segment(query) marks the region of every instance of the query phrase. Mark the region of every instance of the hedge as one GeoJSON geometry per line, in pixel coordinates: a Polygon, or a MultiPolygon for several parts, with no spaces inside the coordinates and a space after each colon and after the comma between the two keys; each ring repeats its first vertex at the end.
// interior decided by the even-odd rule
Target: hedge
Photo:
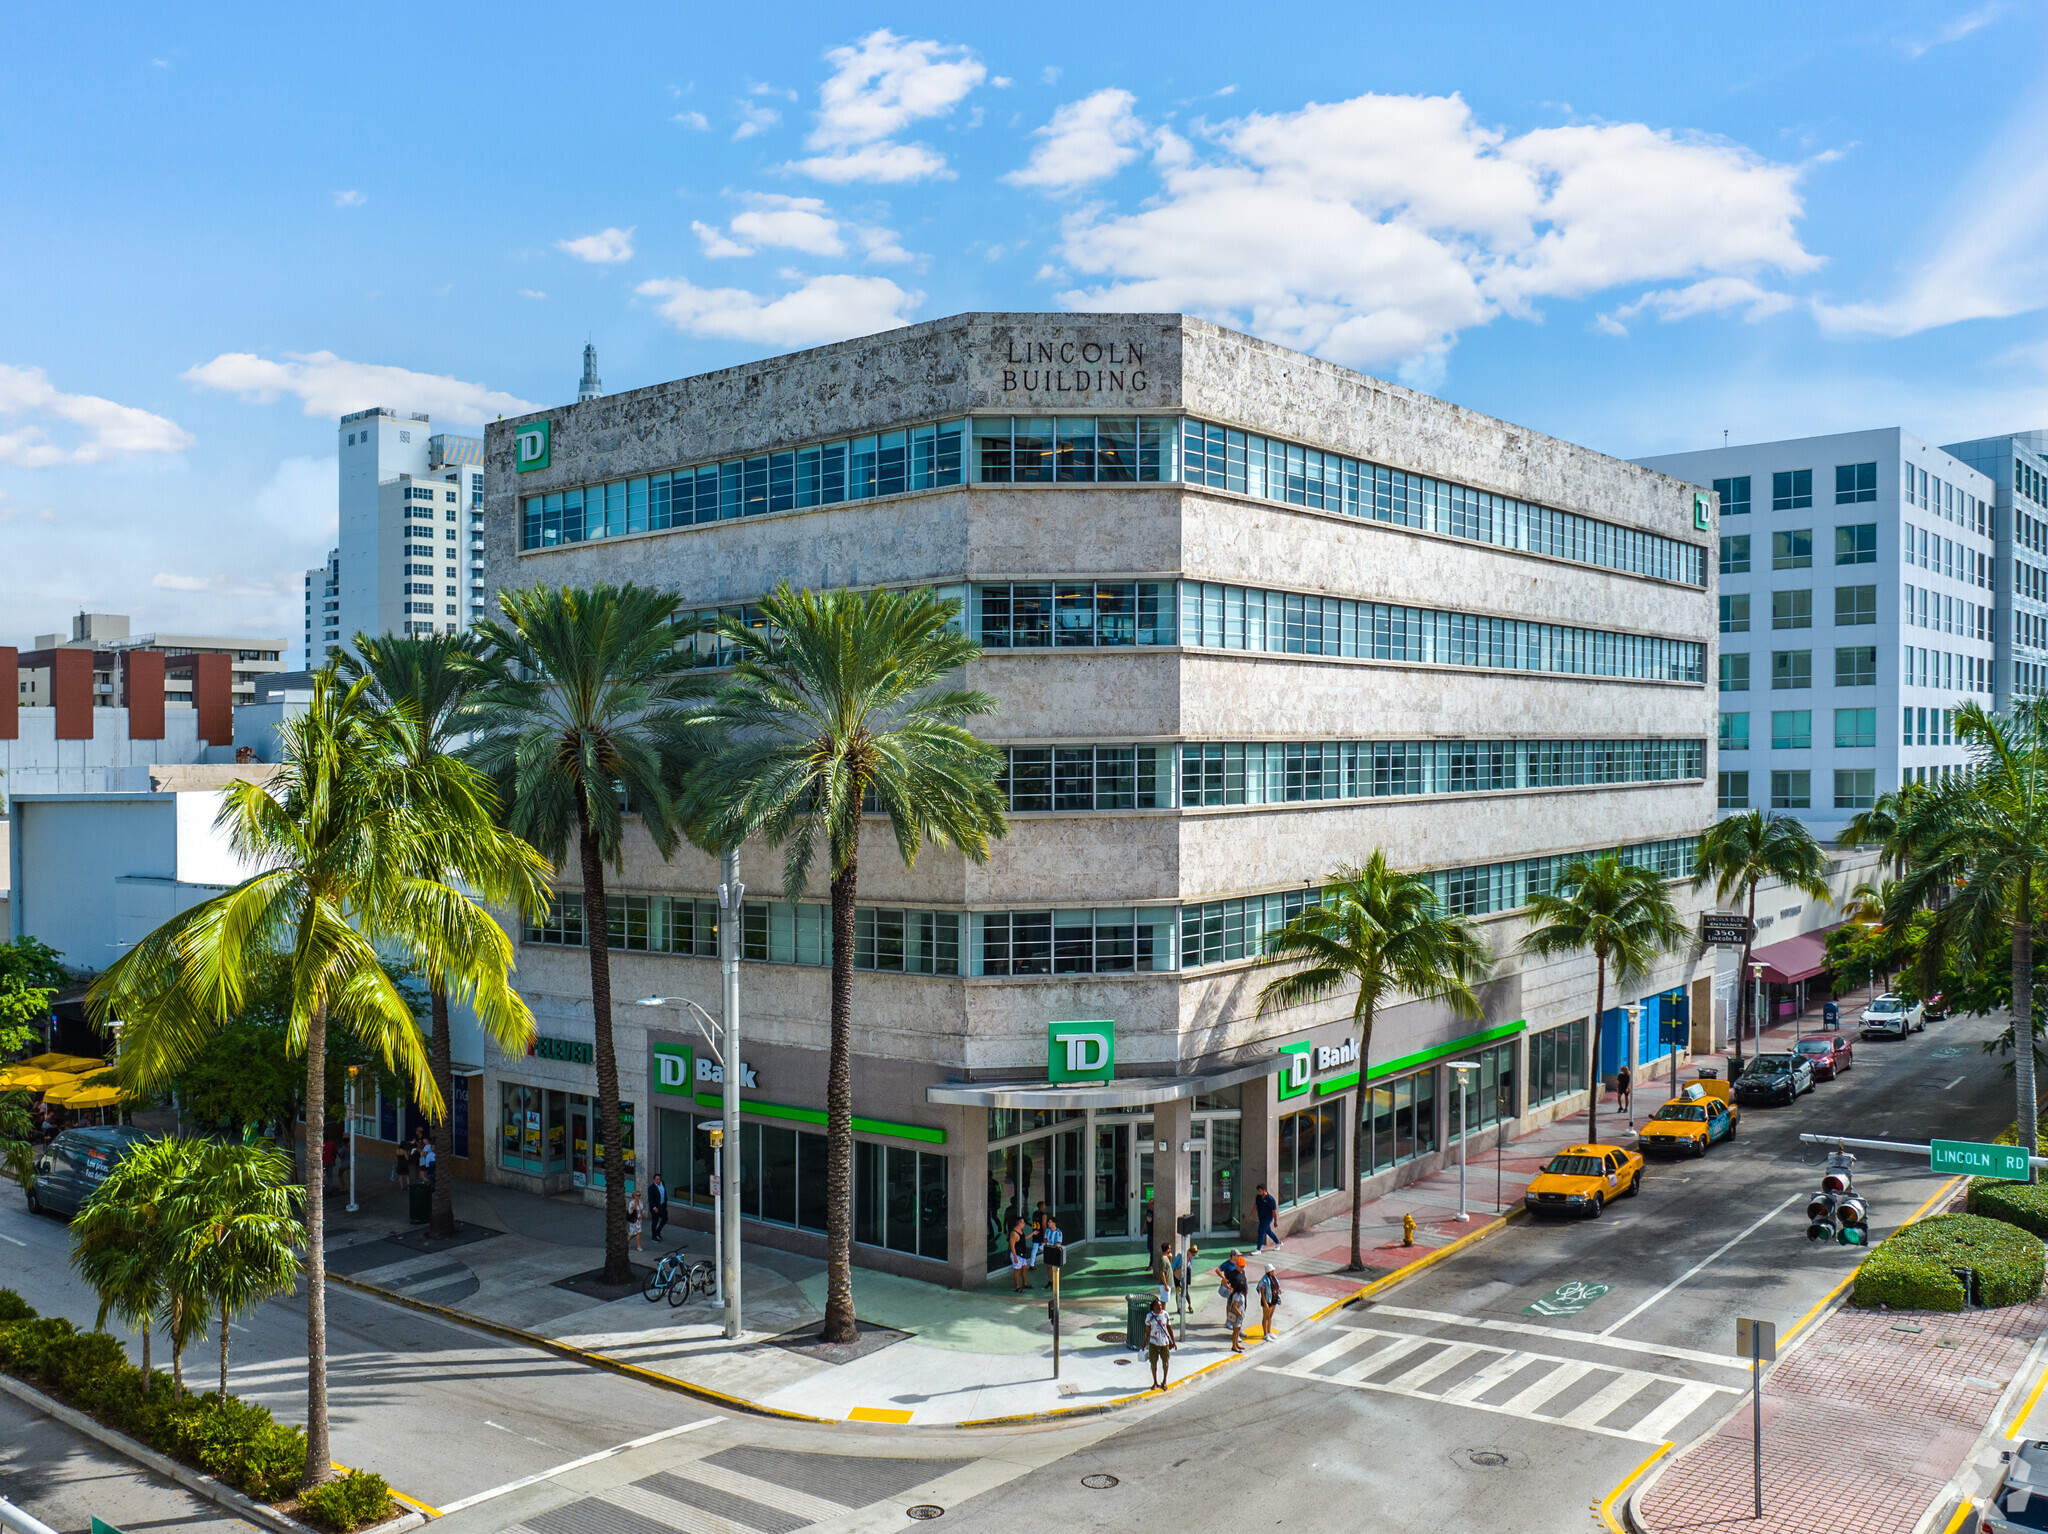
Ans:
{"type": "MultiPolygon", "coordinates": [[[[130,1363],[122,1343],[104,1331],[80,1332],[65,1318],[39,1318],[14,1290],[0,1289],[0,1369],[47,1387],[97,1419],[262,1501],[289,1498],[303,1473],[307,1449],[304,1429],[276,1421],[265,1407],[216,1392],[184,1392],[164,1372],[145,1373],[130,1363]]],[[[323,1497],[324,1486],[302,1498],[299,1506],[311,1520],[342,1534],[391,1515],[396,1511],[382,1478],[355,1473],[341,1479],[348,1489],[323,1497]]]]}
{"type": "Polygon", "coordinates": [[[1966,1206],[1969,1213],[2016,1226],[2044,1239],[2048,1239],[2048,1185],[2020,1183],[1988,1178],[1976,1178],[1969,1183],[1966,1206]]]}
{"type": "Polygon", "coordinates": [[[2032,1301],[2041,1292],[2048,1253],[2041,1238],[2012,1224],[1971,1214],[1942,1214],[1901,1229],[1876,1247],[1857,1271],[1850,1302],[1859,1307],[1953,1312],[1969,1308],[1963,1282],[1953,1270],[1970,1269],[1976,1274],[1976,1302],[1989,1309],[2032,1301]]]}

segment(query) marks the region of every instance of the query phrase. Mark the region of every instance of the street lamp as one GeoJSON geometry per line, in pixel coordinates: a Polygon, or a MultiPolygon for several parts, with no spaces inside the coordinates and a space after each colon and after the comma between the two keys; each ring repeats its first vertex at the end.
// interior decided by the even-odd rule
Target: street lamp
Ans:
{"type": "Polygon", "coordinates": [[[1752,1054],[1761,1050],[1762,1015],[1765,1004],[1764,975],[1766,965],[1761,962],[1753,962],[1751,966],[1754,978],[1755,1011],[1753,1021],[1752,1054]]]}
{"type": "Polygon", "coordinates": [[[720,1046],[721,1025],[697,1003],[688,997],[651,996],[638,999],[637,1005],[655,1007],[673,1004],[687,1008],[693,1014],[692,1022],[715,1060],[719,1062],[727,1105],[725,1118],[706,1127],[714,1154],[712,1181],[714,1197],[714,1266],[717,1277],[716,1303],[725,1310],[725,1336],[737,1339],[740,1329],[739,1238],[737,1227],[738,1201],[723,1198],[722,1143],[728,1128],[738,1124],[737,1095],[739,1073],[736,1054],[720,1046]],[[725,1216],[729,1206],[736,1217],[728,1239],[725,1216]]]}
{"type": "Polygon", "coordinates": [[[356,1158],[354,1141],[356,1136],[360,1066],[350,1065],[348,1069],[347,1145],[349,1176],[349,1200],[346,1206],[346,1212],[358,1212],[356,1185],[356,1158]]]}
{"type": "Polygon", "coordinates": [[[1469,1115],[1468,1072],[1481,1068],[1478,1061],[1450,1061],[1449,1067],[1458,1073],[1460,1145],[1459,1184],[1460,1202],[1457,1220],[1464,1222],[1469,1220],[1466,1197],[1466,1173],[1470,1132],[1469,1115]]]}
{"type": "Polygon", "coordinates": [[[1638,1043],[1642,1007],[1639,1001],[1626,1005],[1627,1025],[1625,1037],[1625,1057],[1622,1068],[1629,1072],[1630,1084],[1628,1107],[1628,1122],[1633,1128],[1633,1085],[1634,1079],[1633,1064],[1637,1063],[1640,1052],[1638,1043]]]}

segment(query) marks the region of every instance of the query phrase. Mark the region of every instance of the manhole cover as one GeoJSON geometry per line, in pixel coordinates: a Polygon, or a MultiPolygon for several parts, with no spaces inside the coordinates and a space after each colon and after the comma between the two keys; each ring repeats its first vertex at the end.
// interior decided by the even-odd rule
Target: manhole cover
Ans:
{"type": "Polygon", "coordinates": [[[943,1517],[944,1508],[935,1504],[916,1504],[906,1509],[907,1516],[915,1520],[926,1521],[943,1517]]]}
{"type": "Polygon", "coordinates": [[[1124,1342],[1127,1336],[1126,1332],[1121,1330],[1114,1331],[1104,1331],[1096,1333],[1098,1341],[1105,1342],[1124,1342]]]}
{"type": "Polygon", "coordinates": [[[1104,1473],[1086,1475],[1081,1478],[1081,1484],[1085,1487],[1092,1489],[1108,1489],[1113,1488],[1120,1484],[1117,1476],[1104,1473]]]}
{"type": "Polygon", "coordinates": [[[1509,1462],[1507,1455],[1494,1450],[1478,1450],[1472,1452],[1467,1456],[1469,1463],[1479,1467],[1490,1468],[1505,1467],[1509,1462]]]}

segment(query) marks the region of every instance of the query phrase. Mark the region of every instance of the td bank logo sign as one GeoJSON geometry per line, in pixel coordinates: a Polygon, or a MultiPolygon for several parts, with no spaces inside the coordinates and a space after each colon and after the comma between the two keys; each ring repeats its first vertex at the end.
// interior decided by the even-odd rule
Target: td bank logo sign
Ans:
{"type": "Polygon", "coordinates": [[[1308,1092],[1316,1076],[1325,1072],[1356,1067],[1358,1056],[1357,1041],[1348,1039],[1336,1045],[1324,1046],[1305,1041],[1283,1046],[1277,1051],[1286,1062],[1280,1074],[1278,1096],[1283,1100],[1300,1096],[1308,1092]]]}
{"type": "MultiPolygon", "coordinates": [[[[652,1047],[656,1091],[665,1095],[693,1096],[701,1085],[722,1085],[724,1078],[723,1068],[710,1057],[697,1057],[690,1047],[655,1042],[652,1047]]],[[[746,1089],[758,1089],[758,1075],[752,1066],[741,1062],[739,1084],[746,1089]]]]}
{"type": "Polygon", "coordinates": [[[1109,1020],[1056,1022],[1049,1023],[1048,1079],[1054,1083],[1085,1082],[1108,1082],[1114,1075],[1114,1022],[1109,1020]]]}
{"type": "Polygon", "coordinates": [[[548,468],[551,463],[551,422],[544,420],[517,429],[514,440],[516,471],[522,473],[548,468]]]}

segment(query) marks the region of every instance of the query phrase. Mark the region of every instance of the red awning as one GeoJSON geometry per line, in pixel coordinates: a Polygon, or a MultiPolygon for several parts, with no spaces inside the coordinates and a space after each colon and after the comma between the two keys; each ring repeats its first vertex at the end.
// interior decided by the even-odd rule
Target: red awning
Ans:
{"type": "Polygon", "coordinates": [[[1820,974],[1828,967],[1825,955],[1825,938],[1842,923],[1835,924],[1752,950],[1751,961],[1765,965],[1764,976],[1767,983],[1779,985],[1791,984],[1820,974]]]}

